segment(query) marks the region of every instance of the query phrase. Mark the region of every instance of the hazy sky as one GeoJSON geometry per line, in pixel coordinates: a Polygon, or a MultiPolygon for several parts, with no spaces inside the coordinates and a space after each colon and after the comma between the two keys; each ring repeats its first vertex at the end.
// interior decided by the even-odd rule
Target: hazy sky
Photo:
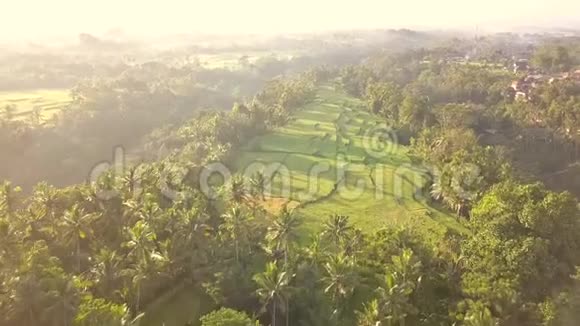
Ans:
{"type": "Polygon", "coordinates": [[[108,29],[117,27],[125,30],[130,34],[159,34],[196,31],[225,33],[234,32],[297,32],[336,29],[388,27],[474,27],[479,24],[481,29],[500,26],[567,25],[580,22],[580,0],[397,0],[357,0],[353,1],[333,0],[123,0],[3,0],[0,22],[0,39],[12,39],[64,34],[75,35],[81,32],[100,33],[108,29]]]}

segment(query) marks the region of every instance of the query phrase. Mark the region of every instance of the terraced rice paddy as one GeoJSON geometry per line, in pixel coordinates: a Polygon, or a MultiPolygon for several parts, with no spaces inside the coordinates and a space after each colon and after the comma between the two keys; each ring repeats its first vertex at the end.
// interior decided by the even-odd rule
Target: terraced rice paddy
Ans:
{"type": "Polygon", "coordinates": [[[237,170],[249,177],[257,169],[262,168],[271,179],[270,197],[281,197],[300,203],[296,212],[302,216],[306,227],[313,232],[332,214],[337,213],[350,216],[352,223],[364,230],[372,230],[384,225],[418,219],[437,228],[444,226],[460,228],[452,216],[430,205],[423,195],[427,176],[425,172],[412,164],[406,147],[397,143],[396,134],[378,119],[366,112],[361,101],[327,87],[319,91],[316,100],[299,111],[288,125],[254,139],[245,146],[237,162],[237,170]]]}
{"type": "Polygon", "coordinates": [[[0,110],[4,110],[5,106],[13,106],[12,114],[14,119],[27,119],[36,108],[40,110],[42,120],[48,120],[56,113],[68,105],[71,100],[68,90],[58,89],[39,89],[37,90],[15,91],[0,92],[0,110]]]}

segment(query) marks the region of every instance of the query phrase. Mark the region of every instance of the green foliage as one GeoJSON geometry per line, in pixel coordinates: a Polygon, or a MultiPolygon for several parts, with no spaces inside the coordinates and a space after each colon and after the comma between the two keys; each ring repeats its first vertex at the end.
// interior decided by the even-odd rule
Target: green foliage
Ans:
{"type": "Polygon", "coordinates": [[[253,321],[247,314],[234,310],[226,308],[222,308],[222,309],[212,312],[204,316],[200,320],[202,326],[255,326],[259,325],[257,321],[253,321]]]}
{"type": "Polygon", "coordinates": [[[129,313],[127,307],[123,305],[112,303],[102,299],[96,299],[90,296],[88,296],[83,298],[74,321],[74,326],[100,326],[104,325],[117,326],[127,326],[136,324],[137,319],[131,322],[129,322],[127,318],[129,313]]]}
{"type": "Polygon", "coordinates": [[[290,298],[290,291],[291,289],[290,282],[293,276],[277,266],[274,262],[266,263],[266,268],[264,272],[254,275],[253,279],[257,286],[256,294],[257,294],[261,301],[264,309],[269,307],[271,314],[271,322],[272,326],[276,326],[279,311],[289,317],[288,305],[290,298]]]}
{"type": "Polygon", "coordinates": [[[366,94],[367,104],[370,111],[374,114],[383,116],[394,125],[396,126],[399,121],[401,103],[403,99],[400,89],[392,83],[372,83],[367,87],[366,94]]]}
{"type": "Polygon", "coordinates": [[[341,84],[343,88],[346,92],[352,96],[358,97],[362,96],[367,88],[367,85],[375,79],[374,75],[371,70],[366,67],[362,66],[348,66],[341,71],[341,84]]]}
{"type": "MultiPolygon", "coordinates": [[[[59,189],[40,183],[25,201],[18,188],[4,182],[0,188],[0,326],[90,326],[169,325],[258,325],[248,313],[271,325],[499,325],[570,325],[578,320],[578,280],[572,276],[580,264],[580,221],[577,201],[568,193],[554,193],[537,184],[519,184],[500,148],[483,145],[481,131],[491,125],[518,131],[530,122],[514,123],[514,119],[539,119],[570,139],[577,124],[577,86],[565,82],[539,88],[533,102],[503,106],[501,92],[509,75],[483,66],[423,61],[427,54],[417,50],[407,55],[380,56],[341,70],[341,88],[363,101],[314,83],[334,77],[336,70],[319,69],[297,77],[272,80],[250,103],[238,103],[228,112],[205,112],[176,128],[161,130],[149,138],[149,148],[165,148],[164,159],[134,166],[121,173],[107,172],[94,183],[59,189]],[[199,188],[199,173],[207,163],[219,162],[238,167],[254,159],[266,163],[285,163],[294,173],[290,198],[274,198],[266,189],[281,185],[262,171],[247,179],[239,174],[228,180],[210,182],[218,196],[207,199],[199,188]],[[395,189],[392,175],[413,162],[425,165],[412,185],[405,174],[399,195],[385,190],[379,200],[373,187],[355,200],[346,200],[335,194],[338,187],[336,157],[340,152],[355,170],[340,180],[350,187],[358,178],[371,184],[390,176],[385,186],[395,189]],[[368,129],[386,125],[409,130],[415,135],[410,148],[382,140],[381,146],[394,145],[384,158],[371,158],[362,141],[368,129]],[[314,198],[301,197],[309,188],[306,177],[313,163],[329,164],[314,198]],[[449,222],[446,211],[438,213],[428,200],[413,200],[419,187],[469,221],[449,222]],[[279,199],[301,204],[297,210],[267,211],[267,204],[279,199]],[[116,194],[108,200],[99,195],[104,188],[116,194]],[[493,105],[487,113],[480,104],[493,105]],[[226,307],[203,316],[216,307],[226,307]],[[382,176],[373,172],[384,167],[382,176]]],[[[144,114],[149,123],[148,107],[182,101],[193,81],[187,69],[179,72],[151,63],[108,85],[82,85],[73,92],[74,103],[102,118],[124,112],[144,114]],[[164,87],[141,80],[139,74],[171,77],[164,87]]],[[[259,62],[257,69],[272,75],[285,64],[270,58],[259,62]]],[[[81,128],[96,120],[87,117],[81,128]]]]}
{"type": "Polygon", "coordinates": [[[526,302],[541,302],[552,289],[560,289],[570,282],[570,276],[580,261],[577,238],[580,233],[579,213],[577,203],[572,196],[566,193],[559,194],[548,191],[538,184],[522,185],[511,182],[505,182],[493,187],[472,211],[471,226],[474,234],[465,245],[464,253],[468,259],[468,270],[463,280],[463,287],[466,294],[490,304],[505,317],[513,313],[513,318],[518,318],[516,312],[522,313],[526,302]]]}
{"type": "Polygon", "coordinates": [[[407,95],[401,103],[401,123],[407,126],[414,133],[416,133],[431,126],[435,123],[435,118],[429,103],[429,99],[426,97],[422,97],[407,95]]]}
{"type": "Polygon", "coordinates": [[[546,71],[553,72],[558,72],[567,71],[571,68],[574,63],[574,59],[572,57],[568,48],[564,46],[560,45],[545,45],[538,48],[535,52],[532,59],[532,63],[536,66],[546,71]]]}

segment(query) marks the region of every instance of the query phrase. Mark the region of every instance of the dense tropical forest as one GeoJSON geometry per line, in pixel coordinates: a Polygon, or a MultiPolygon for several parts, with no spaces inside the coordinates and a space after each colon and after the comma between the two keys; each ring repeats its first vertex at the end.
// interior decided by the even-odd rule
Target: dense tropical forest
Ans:
{"type": "Polygon", "coordinates": [[[136,44],[108,41],[84,33],[66,55],[15,53],[0,55],[0,65],[14,68],[1,70],[0,177],[6,180],[0,186],[0,326],[321,326],[495,325],[568,326],[580,321],[580,37],[500,34],[470,39],[444,33],[392,30],[309,37],[273,40],[243,48],[187,46],[174,50],[146,50],[136,44]],[[21,94],[48,88],[60,89],[58,104],[41,106],[46,99],[21,94]]]}

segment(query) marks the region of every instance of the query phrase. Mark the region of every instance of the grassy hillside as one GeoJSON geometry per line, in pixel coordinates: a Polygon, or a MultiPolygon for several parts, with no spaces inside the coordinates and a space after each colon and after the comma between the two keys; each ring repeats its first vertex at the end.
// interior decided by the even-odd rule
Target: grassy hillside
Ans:
{"type": "Polygon", "coordinates": [[[316,100],[297,113],[288,125],[253,140],[245,146],[236,164],[238,170],[248,176],[252,175],[253,165],[257,163],[269,164],[282,163],[283,167],[272,177],[271,197],[284,197],[299,204],[297,212],[304,217],[305,226],[310,231],[316,231],[330,214],[337,213],[350,216],[353,223],[364,230],[372,230],[388,224],[419,221],[427,226],[443,230],[447,227],[462,230],[452,216],[430,205],[420,192],[425,183],[425,172],[413,166],[407,154],[407,148],[397,143],[395,133],[389,130],[380,120],[366,112],[362,101],[326,86],[318,92],[316,100]],[[284,167],[288,170],[287,178],[282,177],[284,167]]]}

